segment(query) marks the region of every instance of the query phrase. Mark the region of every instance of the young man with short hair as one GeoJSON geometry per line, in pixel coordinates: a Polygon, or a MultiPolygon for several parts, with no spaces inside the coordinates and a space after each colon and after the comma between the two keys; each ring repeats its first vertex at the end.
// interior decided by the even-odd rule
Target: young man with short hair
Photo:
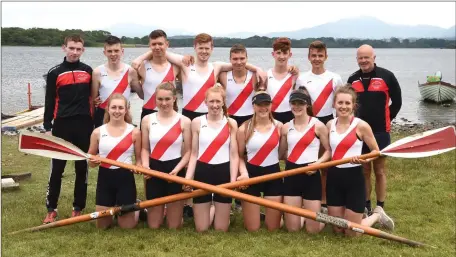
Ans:
{"type": "Polygon", "coordinates": [[[124,53],[121,40],[115,36],[108,36],[106,40],[105,40],[103,53],[107,58],[107,63],[99,66],[94,69],[92,79],[92,86],[91,93],[92,99],[96,99],[95,103],[97,106],[95,109],[94,121],[95,129],[104,123],[103,121],[107,104],[110,96],[116,93],[123,94],[129,100],[132,89],[136,92],[140,98],[143,98],[143,93],[139,84],[137,72],[127,64],[121,61],[124,53]]]}
{"type": "MultiPolygon", "coordinates": [[[[80,35],[70,35],[65,38],[62,47],[65,54],[63,62],[50,69],[47,75],[43,126],[46,131],[46,134],[56,136],[72,143],[83,151],[87,153],[90,143],[90,136],[93,130],[93,108],[90,89],[92,76],[92,68],[86,64],[81,62],[80,58],[84,51],[84,41],[80,35]]],[[[57,219],[57,206],[61,187],[62,177],[66,164],[66,160],[51,159],[51,169],[46,197],[46,202],[47,214],[43,222],[45,224],[53,222],[57,219]]],[[[86,205],[87,191],[87,187],[88,165],[86,160],[75,161],[75,169],[76,177],[74,191],[74,196],[72,217],[79,216],[86,205]]]]}

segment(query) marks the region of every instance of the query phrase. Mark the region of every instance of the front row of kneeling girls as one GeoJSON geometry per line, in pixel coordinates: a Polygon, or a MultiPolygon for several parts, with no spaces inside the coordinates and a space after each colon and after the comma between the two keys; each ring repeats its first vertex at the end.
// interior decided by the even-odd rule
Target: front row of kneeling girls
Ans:
{"type": "MultiPolygon", "coordinates": [[[[378,147],[370,127],[367,123],[355,117],[356,94],[350,86],[339,87],[335,93],[334,106],[337,117],[325,124],[312,116],[310,97],[305,89],[294,90],[290,96],[290,104],[294,119],[284,125],[272,117],[270,95],[263,91],[256,92],[252,99],[254,116],[239,126],[233,119],[227,116],[224,88],[215,86],[207,90],[205,101],[209,113],[191,120],[177,112],[176,90],[171,82],[158,85],[155,93],[158,112],[145,116],[141,123],[141,131],[130,124],[131,118],[128,113],[127,100],[120,95],[115,95],[110,99],[105,116],[106,124],[93,131],[89,153],[129,163],[133,162],[131,156],[135,154],[136,164],[154,170],[214,185],[218,185],[273,173],[280,172],[279,160],[286,160],[286,170],[343,158],[352,157],[352,162],[328,169],[327,190],[328,214],[368,226],[378,223],[391,231],[395,224],[379,206],[372,215],[363,219],[365,195],[365,187],[361,164],[370,161],[359,159],[364,141],[372,151],[378,151],[378,147]],[[320,147],[324,148],[324,154],[318,157],[320,147]]],[[[319,170],[308,173],[265,182],[240,188],[241,192],[260,197],[262,192],[265,199],[319,212],[321,205],[321,183],[319,170]]],[[[96,209],[101,210],[120,205],[131,204],[136,201],[136,189],[133,174],[127,170],[102,164],[99,171],[96,195],[96,209]]],[[[215,206],[214,229],[227,231],[230,223],[230,213],[232,198],[216,194],[193,198],[194,219],[196,231],[206,231],[211,225],[211,202],[215,206]]],[[[184,186],[156,178],[146,177],[145,184],[147,200],[192,190],[191,186],[184,186]]],[[[249,202],[242,202],[242,208],[245,228],[251,232],[260,229],[260,206],[249,202]]],[[[183,201],[166,204],[166,219],[169,228],[182,227],[183,201]]],[[[148,208],[148,227],[159,228],[164,219],[164,205],[148,208]]],[[[278,229],[281,225],[282,212],[265,207],[265,224],[268,230],[278,229]]],[[[285,213],[285,226],[290,231],[300,230],[302,226],[301,217],[285,213]]],[[[129,228],[137,224],[137,215],[130,213],[119,217],[119,226],[129,228]]],[[[324,224],[311,220],[305,220],[305,227],[308,232],[317,233],[322,230],[324,224]]],[[[97,220],[97,226],[104,228],[112,224],[112,217],[97,220]]],[[[100,164],[90,160],[92,167],[100,164]]],[[[335,227],[336,232],[344,232],[335,227]]],[[[350,236],[355,233],[346,231],[350,236]]]]}

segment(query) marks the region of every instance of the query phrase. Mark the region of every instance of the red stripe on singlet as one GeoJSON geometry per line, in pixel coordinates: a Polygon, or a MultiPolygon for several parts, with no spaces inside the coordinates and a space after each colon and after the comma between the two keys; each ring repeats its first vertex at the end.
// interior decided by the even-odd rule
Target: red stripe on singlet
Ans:
{"type": "MultiPolygon", "coordinates": [[[[132,135],[133,131],[132,131],[126,135],[108,154],[106,157],[107,159],[116,160],[124,153],[128,150],[133,143],[133,139],[132,135]]],[[[112,165],[104,163],[101,163],[100,167],[108,168],[112,166],[112,165]]]]}
{"type": "MultiPolygon", "coordinates": [[[[156,107],[156,100],[155,91],[148,101],[143,107],[143,108],[151,110],[154,110],[156,107]]],[[[174,81],[174,76],[173,67],[171,64],[171,66],[166,76],[165,76],[160,84],[166,82],[170,81],[174,81]]]]}
{"type": "Polygon", "coordinates": [[[205,151],[201,156],[198,160],[206,163],[209,163],[215,155],[224,144],[229,137],[229,126],[228,121],[223,128],[214,140],[209,145],[205,151]]]}
{"type": "Polygon", "coordinates": [[[256,154],[249,162],[251,164],[258,166],[260,166],[267,157],[279,142],[279,136],[278,129],[276,126],[273,132],[269,138],[256,154]]]}
{"type": "Polygon", "coordinates": [[[166,151],[176,140],[182,132],[181,125],[181,120],[179,119],[173,127],[158,141],[151,153],[150,156],[152,159],[159,160],[166,151]]]}

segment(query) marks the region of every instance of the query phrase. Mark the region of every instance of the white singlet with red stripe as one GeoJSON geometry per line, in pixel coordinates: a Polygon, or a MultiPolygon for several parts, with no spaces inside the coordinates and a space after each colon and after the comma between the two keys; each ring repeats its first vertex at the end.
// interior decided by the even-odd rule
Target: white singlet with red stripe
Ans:
{"type": "Polygon", "coordinates": [[[313,117],[310,117],[310,120],[305,129],[301,132],[296,129],[294,125],[294,119],[290,121],[287,135],[288,151],[288,160],[296,164],[304,164],[314,162],[318,160],[318,156],[320,145],[320,141],[315,132],[316,128],[316,123],[317,119],[313,117]],[[298,144],[298,142],[305,142],[300,140],[302,139],[309,144],[298,144]],[[295,154],[300,153],[299,157],[295,154]]]}
{"type": "Polygon", "coordinates": [[[100,86],[99,90],[100,100],[104,103],[110,96],[122,80],[126,75],[126,81],[127,85],[128,85],[123,93],[123,94],[126,98],[128,100],[130,96],[131,90],[130,86],[128,82],[128,72],[130,67],[127,63],[123,63],[124,67],[120,76],[116,78],[114,78],[110,77],[105,66],[106,65],[102,65],[98,66],[100,73],[101,78],[100,81],[100,86]]]}
{"type": "Polygon", "coordinates": [[[324,73],[317,75],[311,71],[305,72],[300,74],[296,82],[296,87],[299,88],[299,86],[305,86],[309,93],[312,102],[314,115],[317,117],[323,117],[333,115],[334,109],[333,107],[334,93],[337,87],[344,84],[341,78],[338,74],[326,70],[324,73]],[[317,98],[318,102],[316,104],[317,98]]]}
{"type": "Polygon", "coordinates": [[[230,137],[229,126],[227,118],[223,116],[220,127],[216,128],[211,127],[208,123],[206,115],[202,115],[200,118],[199,146],[198,149],[198,161],[204,161],[201,159],[205,159],[204,163],[205,162],[209,164],[219,164],[229,162],[230,158],[230,137]],[[224,140],[222,141],[213,141],[218,137],[224,140]],[[202,158],[203,153],[210,158],[202,158]],[[222,133],[229,133],[223,135],[222,133]],[[205,161],[209,160],[209,162],[205,161]]]}
{"type": "MultiPolygon", "coordinates": [[[[132,124],[128,124],[124,132],[121,136],[117,137],[112,137],[108,132],[105,124],[101,126],[100,125],[99,152],[100,157],[107,158],[108,154],[116,152],[123,153],[115,160],[117,161],[129,164],[132,164],[132,156],[134,153],[134,146],[132,142],[129,146],[123,145],[118,144],[127,136],[132,136],[131,132],[133,131],[134,127],[132,124]]],[[[118,169],[119,167],[111,165],[113,166],[109,166],[109,169],[118,169]]]]}
{"type": "Polygon", "coordinates": [[[253,83],[252,78],[253,73],[251,71],[247,71],[246,80],[242,83],[237,84],[233,76],[232,71],[227,72],[226,96],[226,102],[228,109],[233,108],[232,104],[236,100],[238,101],[235,103],[241,106],[235,113],[230,113],[230,115],[239,116],[243,116],[252,115],[253,111],[252,98],[254,94],[254,90],[251,91],[247,98],[244,97],[244,95],[240,95],[249,83],[253,83]],[[241,99],[243,100],[242,105],[238,103],[241,99]]]}
{"type": "MultiPolygon", "coordinates": [[[[329,137],[330,144],[332,152],[332,156],[333,160],[336,160],[351,157],[358,156],[362,154],[362,150],[363,142],[359,140],[356,134],[356,128],[361,119],[354,117],[348,129],[343,133],[339,134],[336,129],[338,118],[334,119],[331,126],[329,137]],[[336,154],[338,157],[334,158],[336,154]]],[[[337,168],[343,168],[354,167],[362,164],[357,164],[345,163],[347,164],[338,165],[337,168]]]]}
{"type": "Polygon", "coordinates": [[[285,86],[284,84],[286,83],[288,79],[292,79],[292,76],[289,72],[283,79],[279,80],[275,79],[274,75],[273,74],[272,69],[267,70],[267,91],[270,95],[272,100],[273,100],[273,105],[279,105],[276,109],[271,111],[280,113],[287,112],[291,110],[289,102],[289,98],[293,87],[291,86],[289,90],[287,90],[285,95],[281,100],[280,98],[280,103],[275,101],[275,97],[279,92],[281,88],[285,86]]]}
{"type": "MultiPolygon", "coordinates": [[[[164,78],[168,75],[169,72],[173,67],[170,62],[167,62],[167,68],[162,72],[157,72],[152,66],[148,60],[146,60],[143,62],[145,69],[145,76],[142,87],[143,88],[144,96],[144,106],[148,103],[150,99],[155,92],[156,91],[156,87],[163,82],[164,78]]],[[[154,110],[158,110],[156,106],[155,106],[154,110]]],[[[174,82],[174,78],[170,81],[174,82]]]]}
{"type": "MultiPolygon", "coordinates": [[[[265,133],[261,133],[254,129],[253,134],[247,144],[246,143],[247,161],[252,164],[253,158],[258,158],[258,154],[260,150],[264,150],[263,146],[265,146],[268,142],[270,147],[272,146],[272,150],[269,152],[264,152],[268,154],[266,157],[260,158],[262,161],[260,165],[256,165],[259,166],[264,167],[276,164],[279,162],[278,155],[278,150],[280,138],[277,134],[277,140],[267,141],[273,136],[273,132],[278,134],[277,124],[278,120],[274,120],[274,124],[269,131],[265,133]]],[[[251,122],[247,127],[247,130],[252,124],[251,122]]]]}
{"type": "Polygon", "coordinates": [[[166,161],[176,159],[181,157],[183,138],[181,126],[181,114],[177,113],[177,114],[173,121],[168,125],[162,125],[157,118],[157,113],[153,113],[149,115],[149,133],[150,153],[151,151],[150,157],[161,161],[166,161]]]}
{"type": "MultiPolygon", "coordinates": [[[[183,93],[183,104],[184,110],[187,105],[197,94],[203,86],[210,78],[210,76],[214,76],[213,72],[214,72],[213,64],[208,62],[208,71],[203,75],[198,74],[194,65],[192,65],[188,68],[190,69],[186,82],[182,83],[183,93]]],[[[203,113],[207,113],[208,111],[206,104],[202,101],[195,110],[188,110],[190,111],[203,113]]],[[[215,83],[215,82],[210,84],[211,88],[215,83]]],[[[202,93],[205,94],[205,91],[202,93]]]]}

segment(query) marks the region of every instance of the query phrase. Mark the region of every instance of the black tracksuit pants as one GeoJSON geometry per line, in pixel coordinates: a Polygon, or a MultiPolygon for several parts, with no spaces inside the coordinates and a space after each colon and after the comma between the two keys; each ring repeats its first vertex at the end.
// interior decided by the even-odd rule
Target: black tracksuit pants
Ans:
{"type": "MultiPolygon", "coordinates": [[[[87,152],[90,144],[90,137],[93,130],[93,119],[89,116],[72,116],[74,117],[62,118],[57,118],[54,122],[52,132],[53,136],[61,138],[73,144],[85,152],[87,152]]],[[[61,187],[62,177],[66,164],[65,160],[52,159],[51,168],[46,199],[46,206],[49,212],[57,208],[61,187]]],[[[87,195],[88,164],[86,160],[82,160],[78,161],[75,161],[75,168],[76,178],[75,182],[73,207],[77,210],[81,210],[85,208],[87,195]]]]}

